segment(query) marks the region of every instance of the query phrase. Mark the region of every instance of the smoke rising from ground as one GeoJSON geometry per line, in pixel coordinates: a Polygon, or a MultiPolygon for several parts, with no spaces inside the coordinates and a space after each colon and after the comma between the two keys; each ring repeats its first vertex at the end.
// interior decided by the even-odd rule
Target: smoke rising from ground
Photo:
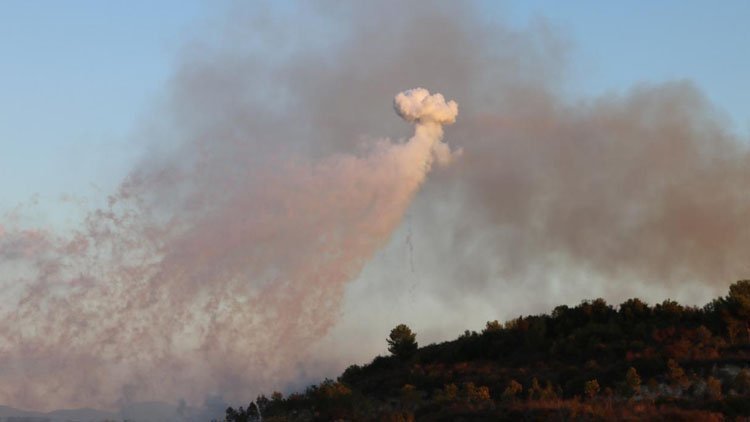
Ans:
{"type": "MultiPolygon", "coordinates": [[[[427,281],[420,288],[437,303],[454,304],[469,296],[490,302],[515,283],[542,293],[548,279],[581,275],[614,292],[634,282],[679,290],[707,286],[721,293],[731,281],[746,276],[750,233],[745,224],[750,212],[748,149],[698,89],[685,81],[642,86],[592,99],[571,99],[564,94],[568,41],[546,22],[538,20],[523,30],[488,22],[466,5],[436,2],[429,8],[396,2],[334,10],[329,3],[301,6],[309,18],[301,23],[278,11],[237,10],[211,40],[193,43],[174,79],[157,122],[143,131],[155,144],[103,209],[93,211],[74,233],[24,226],[11,219],[0,223],[0,280],[3,289],[0,337],[0,403],[44,409],[59,406],[106,406],[150,399],[200,401],[209,392],[243,400],[293,382],[307,350],[337,322],[347,281],[354,280],[378,249],[385,246],[434,163],[452,163],[434,170],[410,211],[427,281]],[[424,85],[462,103],[460,123],[450,128],[449,138],[464,151],[459,159],[441,141],[442,125],[453,122],[458,106],[420,88],[402,93],[393,102],[398,114],[417,125],[415,135],[406,142],[388,141],[406,135],[387,105],[396,89],[424,85]]],[[[382,343],[382,333],[369,333],[364,319],[361,331],[382,343]]],[[[352,338],[341,338],[341,347],[351,347],[352,338]]]]}
{"type": "Polygon", "coordinates": [[[356,277],[370,257],[387,241],[436,159],[447,160],[451,151],[442,141],[442,125],[455,122],[458,105],[422,88],[399,94],[395,101],[397,112],[417,125],[415,135],[403,144],[380,139],[361,155],[339,154],[315,161],[285,159],[227,170],[226,178],[212,187],[222,191],[207,202],[202,184],[221,163],[202,155],[183,173],[134,173],[111,200],[109,208],[90,214],[83,229],[66,239],[44,231],[10,230],[1,234],[0,243],[6,290],[21,286],[14,306],[4,309],[0,356],[6,367],[0,392],[0,402],[35,408],[54,406],[105,406],[155,398],[198,402],[210,391],[238,400],[253,396],[260,386],[274,385],[295,375],[291,364],[303,357],[305,349],[326,333],[336,320],[345,283],[356,277]],[[153,190],[164,182],[179,190],[174,205],[164,209],[163,196],[153,190]]]}

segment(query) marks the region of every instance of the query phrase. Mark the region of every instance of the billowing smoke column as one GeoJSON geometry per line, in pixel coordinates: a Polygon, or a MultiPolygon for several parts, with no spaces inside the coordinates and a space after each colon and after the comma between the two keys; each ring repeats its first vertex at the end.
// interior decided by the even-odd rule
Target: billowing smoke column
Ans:
{"type": "Polygon", "coordinates": [[[207,393],[216,392],[241,401],[294,376],[294,365],[335,322],[346,282],[354,278],[374,253],[389,239],[435,160],[447,162],[452,154],[442,141],[442,125],[455,122],[458,104],[420,88],[399,94],[394,102],[397,113],[417,125],[414,137],[403,143],[379,140],[362,156],[338,154],[315,162],[288,159],[253,168],[241,178],[215,188],[223,189],[221,200],[206,201],[200,182],[211,175],[205,172],[208,162],[200,162],[176,179],[168,177],[174,189],[183,189],[171,214],[151,202],[161,186],[166,168],[134,173],[110,201],[110,207],[90,214],[81,229],[69,237],[43,231],[7,228],[0,232],[0,271],[4,293],[0,331],[0,403],[33,408],[84,406],[112,406],[136,400],[201,400],[207,393]]]}

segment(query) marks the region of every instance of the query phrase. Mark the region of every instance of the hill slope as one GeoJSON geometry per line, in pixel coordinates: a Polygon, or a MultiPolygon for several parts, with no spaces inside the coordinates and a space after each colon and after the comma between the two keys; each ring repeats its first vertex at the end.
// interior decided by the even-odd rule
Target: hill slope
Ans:
{"type": "Polygon", "coordinates": [[[481,332],[466,332],[455,340],[420,348],[411,353],[375,358],[369,365],[349,367],[336,381],[328,380],[285,398],[277,392],[269,398],[261,396],[247,409],[227,409],[226,421],[252,421],[259,407],[265,420],[436,420],[559,419],[718,420],[750,415],[750,280],[743,280],[732,285],[727,296],[716,299],[702,308],[686,307],[669,300],[652,307],[637,299],[631,299],[614,308],[601,299],[586,301],[575,307],[559,306],[549,314],[520,317],[502,324],[491,320],[481,332]]]}

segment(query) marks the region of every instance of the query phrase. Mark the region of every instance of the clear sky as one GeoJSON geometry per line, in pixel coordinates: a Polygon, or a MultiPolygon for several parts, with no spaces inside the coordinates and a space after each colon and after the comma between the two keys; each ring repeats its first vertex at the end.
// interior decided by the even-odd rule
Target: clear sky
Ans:
{"type": "Polygon", "coordinates": [[[111,186],[124,173],[133,153],[128,146],[133,131],[170,75],[179,50],[192,24],[207,12],[208,4],[197,0],[104,2],[98,1],[11,1],[0,1],[0,193],[0,210],[38,193],[43,198],[53,198],[63,193],[90,194],[93,185],[103,188],[111,186]]]}
{"type": "MultiPolygon", "coordinates": [[[[107,192],[126,171],[136,152],[131,145],[139,120],[144,119],[170,74],[186,39],[195,33],[192,29],[208,17],[220,15],[227,3],[190,0],[108,2],[75,0],[66,2],[8,0],[0,1],[0,193],[0,211],[36,194],[51,200],[63,193],[90,195],[94,186],[107,192]]],[[[750,105],[747,100],[750,57],[748,53],[750,1],[643,1],[621,2],[530,0],[519,2],[483,2],[488,19],[504,19],[520,27],[541,16],[567,36],[571,46],[569,89],[574,96],[624,90],[638,82],[686,79],[694,81],[719,108],[727,112],[738,132],[746,134],[750,125],[750,105]]]]}

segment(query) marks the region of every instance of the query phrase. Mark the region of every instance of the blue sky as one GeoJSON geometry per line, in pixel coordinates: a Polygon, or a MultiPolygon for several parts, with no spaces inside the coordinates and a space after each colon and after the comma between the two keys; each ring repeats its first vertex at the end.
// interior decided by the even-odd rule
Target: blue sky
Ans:
{"type": "MultiPolygon", "coordinates": [[[[185,41],[195,34],[194,29],[207,18],[220,16],[227,3],[195,0],[143,1],[40,1],[0,0],[0,193],[0,212],[38,193],[42,199],[53,199],[64,193],[90,195],[95,186],[108,193],[138,154],[132,143],[140,120],[148,118],[148,113],[170,75],[185,41]]],[[[488,19],[508,20],[520,27],[541,16],[566,35],[572,46],[569,91],[582,96],[626,89],[636,83],[684,79],[693,80],[709,98],[733,120],[735,130],[746,135],[750,126],[750,105],[747,100],[750,57],[748,51],[750,1],[637,1],[625,2],[528,0],[521,2],[483,2],[488,19]]]]}
{"type": "Polygon", "coordinates": [[[91,194],[92,185],[107,188],[124,172],[133,152],[129,145],[133,131],[168,78],[183,42],[192,24],[207,12],[208,3],[190,0],[150,2],[146,1],[111,2],[90,1],[0,1],[0,192],[0,211],[37,193],[43,198],[53,198],[63,193],[91,194]]]}
{"type": "Polygon", "coordinates": [[[514,22],[521,23],[533,16],[543,16],[567,35],[573,46],[571,61],[574,67],[571,73],[573,88],[582,94],[595,94],[612,90],[622,90],[639,82],[659,82],[680,79],[693,80],[715,104],[730,114],[737,130],[746,133],[750,127],[750,105],[748,98],[750,67],[750,28],[747,23],[750,18],[750,2],[744,1],[629,1],[625,2],[528,0],[510,3],[506,11],[514,22]]]}

